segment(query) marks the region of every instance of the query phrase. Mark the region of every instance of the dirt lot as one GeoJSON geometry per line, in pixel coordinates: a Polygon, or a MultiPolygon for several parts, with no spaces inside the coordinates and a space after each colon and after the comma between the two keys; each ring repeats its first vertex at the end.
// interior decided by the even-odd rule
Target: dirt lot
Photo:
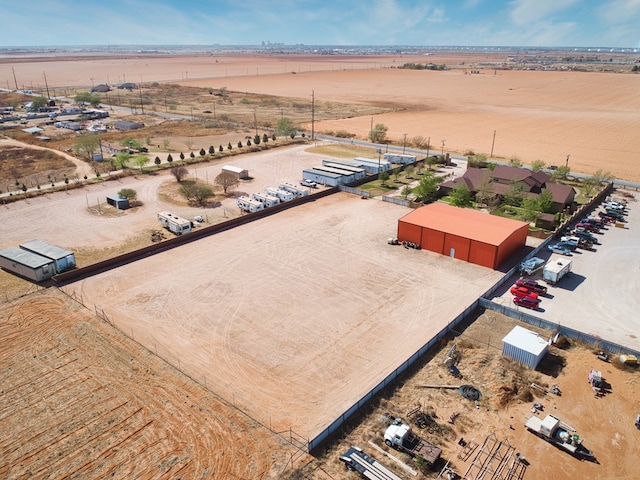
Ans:
{"type": "MultiPolygon", "coordinates": [[[[385,244],[394,231],[400,207],[340,195],[130,265],[74,286],[90,309],[84,312],[57,294],[37,293],[2,307],[3,360],[2,385],[16,385],[0,408],[23,446],[18,448],[7,438],[0,470],[10,477],[49,471],[100,479],[114,471],[119,478],[195,476],[208,470],[214,477],[276,478],[291,458],[278,440],[216,397],[188,381],[151,352],[190,374],[195,380],[273,429],[300,425],[304,437],[318,431],[406,357],[492,282],[496,272],[385,244]],[[103,308],[121,331],[148,347],[145,351],[102,323],[94,334],[92,302],[103,308]],[[104,404],[113,405],[114,417],[102,416],[104,404]],[[86,401],[69,403],[67,389],[86,401]],[[62,433],[51,420],[64,419],[62,433]],[[77,429],[78,416],[88,426],[77,429]],[[224,440],[209,435],[222,430],[224,440]],[[85,407],[100,405],[100,413],[85,407]]],[[[372,120],[389,125],[392,140],[424,134],[437,149],[444,138],[447,151],[475,150],[488,153],[496,130],[495,155],[562,164],[569,153],[572,170],[590,172],[603,167],[621,178],[640,181],[639,169],[631,160],[640,146],[635,132],[639,110],[634,76],[603,73],[553,72],[489,72],[471,76],[463,70],[443,72],[379,70],[374,58],[349,59],[354,67],[318,65],[316,58],[296,65],[266,59],[141,59],[82,59],[70,70],[69,63],[54,59],[45,64],[50,85],[88,85],[91,75],[173,81],[193,85],[309,97],[311,91],[327,99],[395,105],[396,113],[322,124],[322,130],[350,129],[365,137],[372,120]],[[274,62],[279,71],[262,70],[274,62]]],[[[336,458],[348,446],[379,438],[382,412],[404,416],[412,407],[434,408],[444,432],[431,438],[462,473],[468,465],[456,462],[458,436],[481,442],[489,432],[506,439],[532,463],[525,478],[635,478],[637,432],[631,423],[637,408],[637,374],[599,363],[592,352],[575,347],[555,353],[566,358],[566,367],[539,375],[539,383],[559,383],[564,396],[542,398],[546,411],[555,412],[578,430],[601,464],[578,462],[524,431],[522,425],[531,405],[529,401],[498,408],[503,385],[513,387],[512,375],[519,370],[488,354],[498,350],[508,322],[490,314],[468,331],[460,365],[464,378],[484,392],[480,410],[447,392],[416,389],[414,383],[451,382],[438,357],[381,400],[379,409],[359,425],[355,418],[344,433],[345,439],[310,467],[312,478],[350,478],[336,458]],[[601,369],[613,392],[595,400],[585,378],[591,366],[601,369]],[[461,413],[454,427],[445,422],[453,411],[461,413]]],[[[120,180],[6,205],[0,211],[2,248],[38,237],[71,249],[116,249],[156,227],[155,212],[168,206],[157,198],[166,176],[120,180]],[[123,215],[100,215],[99,200],[125,186],[137,189],[144,206],[123,215]]],[[[318,163],[318,157],[300,151],[291,158],[275,151],[243,158],[255,180],[242,187],[250,194],[280,179],[297,180],[302,167],[318,163]]],[[[40,81],[44,63],[28,61],[15,68],[22,81],[40,81]]],[[[223,205],[203,212],[173,205],[179,215],[206,214],[211,223],[232,213],[223,205]]],[[[193,167],[193,176],[211,178],[222,164],[193,167]]],[[[520,384],[506,396],[527,396],[520,384]]]]}
{"type": "MultiPolygon", "coordinates": [[[[381,436],[387,424],[385,412],[409,420],[406,414],[417,406],[430,415],[435,424],[422,430],[409,421],[417,433],[443,449],[441,469],[448,460],[459,474],[468,474],[467,478],[488,478],[499,466],[498,460],[484,464],[489,472],[482,477],[480,469],[471,465],[489,435],[513,447],[509,464],[517,452],[523,454],[529,463],[523,478],[553,480],[576,478],[591,480],[606,478],[633,479],[637,477],[635,449],[640,437],[640,432],[634,426],[640,384],[638,371],[625,370],[614,364],[600,362],[591,349],[575,344],[570,344],[561,349],[553,347],[536,373],[505,359],[501,354],[501,340],[515,324],[512,320],[488,310],[459,336],[408,375],[402,385],[385,394],[368,414],[354,422],[338,442],[320,454],[320,461],[331,478],[357,479],[358,475],[346,472],[338,458],[352,445],[356,445],[397,472],[402,478],[414,478],[385,455],[377,451],[369,442],[373,442],[404,463],[416,468],[410,457],[385,447],[381,436]],[[577,429],[586,447],[594,452],[598,463],[578,460],[529,433],[524,427],[534,401],[542,403],[544,410],[536,415],[553,414],[577,429]],[[474,402],[462,398],[456,390],[419,388],[424,385],[455,385],[471,384],[483,393],[477,409],[474,402]],[[595,397],[586,379],[591,368],[600,370],[604,379],[611,385],[610,392],[599,398],[595,397]],[[455,379],[441,362],[454,341],[460,354],[458,365],[463,379],[455,379]],[[532,382],[548,387],[557,383],[563,395],[542,394],[529,387],[532,382]],[[479,446],[465,459],[458,456],[464,450],[457,442],[462,438],[479,446]],[[448,421],[454,413],[458,414],[453,424],[448,421]]],[[[308,478],[323,480],[328,476],[311,473],[308,478]]],[[[549,336],[549,332],[540,331],[543,336],[549,336]]],[[[500,454],[506,456],[506,445],[500,454]]],[[[532,326],[521,325],[536,332],[532,326]]]]}
{"type": "Polygon", "coordinates": [[[407,212],[404,207],[345,194],[337,194],[270,217],[89,278],[63,288],[82,296],[86,305],[101,307],[119,328],[193,377],[211,386],[219,395],[276,430],[292,429],[310,440],[446,325],[449,321],[499,278],[501,273],[463,262],[451,262],[439,255],[387,245],[387,238],[396,234],[398,219],[407,212]],[[458,288],[460,278],[466,278],[464,289],[458,288]]]}
{"type": "Polygon", "coordinates": [[[0,356],[2,364],[0,406],[4,434],[0,440],[0,477],[5,478],[114,478],[118,479],[187,478],[279,478],[294,450],[279,438],[106,323],[98,321],[93,313],[52,288],[9,304],[0,304],[0,356]]]}

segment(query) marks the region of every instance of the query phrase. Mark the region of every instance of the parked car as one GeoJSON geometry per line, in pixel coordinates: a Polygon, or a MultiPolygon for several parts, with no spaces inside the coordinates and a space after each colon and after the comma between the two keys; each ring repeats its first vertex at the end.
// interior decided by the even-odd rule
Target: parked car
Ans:
{"type": "Polygon", "coordinates": [[[616,218],[606,212],[598,212],[599,217],[600,215],[601,220],[607,224],[614,223],[616,222],[616,218]]]}
{"type": "Polygon", "coordinates": [[[559,243],[554,244],[548,245],[547,249],[552,252],[564,255],[569,256],[571,255],[571,251],[565,246],[559,243]]]}
{"type": "Polygon", "coordinates": [[[614,218],[618,221],[625,221],[625,216],[621,213],[615,210],[610,209],[606,209],[606,214],[613,217],[614,218]]]}
{"type": "Polygon", "coordinates": [[[576,225],[576,229],[581,229],[586,231],[595,233],[599,233],[599,229],[595,226],[588,223],[580,222],[576,225]]]}
{"type": "Polygon", "coordinates": [[[599,243],[597,237],[586,231],[582,230],[577,230],[577,229],[572,231],[572,234],[575,236],[588,241],[592,243],[593,244],[597,244],[599,243]]]}
{"type": "Polygon", "coordinates": [[[528,296],[524,297],[513,297],[513,303],[519,306],[536,310],[539,308],[540,300],[539,298],[528,296]]]}
{"type": "Polygon", "coordinates": [[[317,188],[317,183],[313,181],[305,179],[304,179],[299,183],[303,186],[309,187],[312,188],[317,188]]]}
{"type": "Polygon", "coordinates": [[[547,287],[539,284],[534,280],[526,278],[522,278],[517,279],[515,284],[519,287],[523,287],[539,295],[545,295],[547,292],[547,287]]]}
{"type": "Polygon", "coordinates": [[[560,240],[560,243],[565,244],[569,244],[573,246],[574,248],[578,247],[580,242],[580,238],[576,236],[562,236],[560,240]]]}
{"type": "Polygon", "coordinates": [[[595,226],[600,229],[604,228],[605,227],[605,223],[600,219],[593,218],[589,217],[590,218],[585,218],[580,221],[580,223],[589,223],[595,226]]]}
{"type": "Polygon", "coordinates": [[[531,257],[520,264],[519,268],[520,272],[529,275],[533,275],[537,271],[542,269],[546,262],[542,259],[538,257],[531,257]]]}
{"type": "Polygon", "coordinates": [[[615,209],[620,211],[624,211],[626,209],[626,205],[623,204],[618,202],[613,201],[609,201],[602,204],[602,206],[606,209],[608,208],[615,209]]]}
{"type": "Polygon", "coordinates": [[[517,297],[530,297],[537,298],[538,294],[529,289],[525,287],[515,285],[511,287],[510,292],[513,295],[517,297]]]}

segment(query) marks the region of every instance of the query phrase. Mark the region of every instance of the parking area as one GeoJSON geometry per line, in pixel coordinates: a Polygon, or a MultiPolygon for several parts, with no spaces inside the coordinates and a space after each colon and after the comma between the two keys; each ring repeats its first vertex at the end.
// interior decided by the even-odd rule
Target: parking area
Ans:
{"type": "MultiPolygon", "coordinates": [[[[638,333],[638,313],[640,306],[640,209],[635,202],[629,202],[627,220],[622,229],[611,224],[595,235],[599,242],[592,250],[576,249],[570,256],[566,256],[548,252],[541,253],[541,257],[547,259],[567,259],[572,261],[572,271],[555,285],[548,285],[548,293],[541,297],[540,309],[527,311],[542,318],[635,349],[640,351],[640,339],[638,333]]],[[[505,304],[512,304],[512,296],[509,290],[514,282],[509,282],[500,290],[495,301],[505,304]]],[[[532,277],[544,284],[541,270],[532,277]]],[[[596,209],[592,215],[597,217],[596,212],[602,209],[596,209]]]]}

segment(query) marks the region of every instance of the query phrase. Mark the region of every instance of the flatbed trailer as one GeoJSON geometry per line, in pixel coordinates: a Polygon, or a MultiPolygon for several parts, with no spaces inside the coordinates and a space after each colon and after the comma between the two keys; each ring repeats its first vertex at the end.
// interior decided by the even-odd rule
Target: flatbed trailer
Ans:
{"type": "Polygon", "coordinates": [[[363,477],[372,480],[403,480],[401,478],[375,459],[362,451],[359,447],[351,446],[347,452],[339,458],[340,460],[345,463],[347,469],[359,472],[363,477]]]}

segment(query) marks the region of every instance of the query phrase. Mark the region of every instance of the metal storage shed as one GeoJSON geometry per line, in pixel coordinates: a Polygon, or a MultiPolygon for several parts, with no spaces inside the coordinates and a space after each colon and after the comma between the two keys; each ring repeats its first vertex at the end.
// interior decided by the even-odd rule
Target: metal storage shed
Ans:
{"type": "Polygon", "coordinates": [[[222,172],[225,173],[230,173],[236,176],[237,178],[242,179],[247,178],[249,177],[248,170],[233,166],[227,165],[226,165],[222,167],[222,172]]]}
{"type": "Polygon", "coordinates": [[[130,204],[128,199],[126,198],[121,197],[117,195],[110,195],[106,197],[107,203],[117,208],[118,209],[122,209],[122,210],[130,208],[130,204]]]}
{"type": "Polygon", "coordinates": [[[417,159],[416,155],[411,155],[395,153],[385,153],[383,157],[385,160],[395,164],[408,164],[415,163],[417,159]]]}
{"type": "Polygon", "coordinates": [[[313,168],[303,170],[303,179],[313,181],[320,184],[332,187],[335,187],[343,183],[343,175],[319,170],[313,168]]]}
{"type": "Polygon", "coordinates": [[[502,354],[515,360],[520,363],[529,367],[535,369],[548,350],[548,342],[536,333],[519,326],[515,326],[502,340],[503,344],[502,354]]]}
{"type": "Polygon", "coordinates": [[[75,257],[73,252],[40,240],[31,240],[20,245],[21,249],[37,254],[54,261],[55,265],[56,273],[60,273],[72,269],[76,267],[75,257]]]}
{"type": "Polygon", "coordinates": [[[440,203],[434,203],[415,210],[399,219],[397,240],[417,243],[421,248],[479,265],[497,269],[506,259],[525,245],[528,232],[528,223],[487,214],[473,210],[455,207],[440,203]]]}
{"type": "Polygon", "coordinates": [[[55,262],[48,258],[18,247],[11,247],[4,250],[0,251],[0,266],[4,269],[15,273],[23,277],[33,280],[37,282],[49,279],[56,273],[55,268],[55,262]]]}

